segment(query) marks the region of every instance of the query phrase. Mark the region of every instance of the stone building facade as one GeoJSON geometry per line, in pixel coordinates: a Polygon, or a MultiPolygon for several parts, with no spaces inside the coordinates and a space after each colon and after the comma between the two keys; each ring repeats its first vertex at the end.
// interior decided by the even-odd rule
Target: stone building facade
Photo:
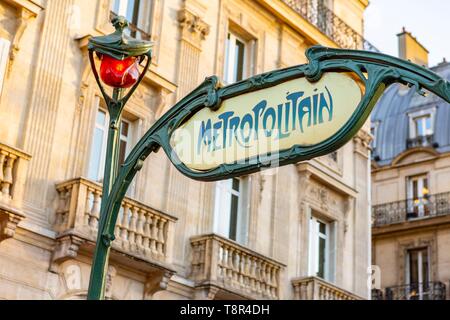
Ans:
{"type": "MultiPolygon", "coordinates": [[[[153,65],[127,106],[121,128],[121,150],[122,160],[150,126],[176,102],[208,76],[216,74],[227,84],[261,72],[307,62],[304,53],[309,46],[319,44],[332,47],[365,48],[370,45],[362,39],[363,13],[368,0],[140,0],[0,0],[0,7],[0,205],[0,299],[83,299],[86,295],[99,215],[107,117],[105,106],[90,69],[87,54],[88,37],[109,33],[111,12],[126,16],[132,23],[131,36],[155,41],[153,65]]],[[[183,177],[161,152],[150,157],[137,177],[123,202],[111,255],[106,296],[110,299],[347,299],[368,298],[367,271],[370,262],[369,123],[353,140],[336,153],[318,159],[219,183],[198,183],[183,177]]]]}
{"type": "MultiPolygon", "coordinates": [[[[372,181],[373,216],[372,241],[373,247],[372,262],[379,267],[381,279],[380,285],[374,293],[378,299],[382,298],[390,300],[440,300],[450,297],[448,291],[450,275],[450,105],[432,94],[425,97],[402,85],[396,85],[387,90],[372,114],[372,133],[376,137],[373,144],[372,181]]],[[[408,32],[404,30],[399,35],[400,57],[428,65],[428,51],[408,32]]],[[[448,81],[450,77],[450,64],[445,61],[430,69],[448,81]]]]}

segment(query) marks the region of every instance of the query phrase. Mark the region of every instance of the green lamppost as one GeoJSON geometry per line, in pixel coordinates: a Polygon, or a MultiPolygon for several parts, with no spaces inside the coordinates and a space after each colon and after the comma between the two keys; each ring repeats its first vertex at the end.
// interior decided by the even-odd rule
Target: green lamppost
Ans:
{"type": "Polygon", "coordinates": [[[111,216],[105,209],[113,183],[117,176],[119,168],[119,151],[120,127],[123,108],[143,79],[151,63],[151,54],[152,42],[136,40],[125,34],[124,30],[128,27],[128,23],[124,17],[118,16],[111,21],[117,31],[109,35],[91,38],[88,46],[90,63],[96,80],[107,105],[109,116],[109,127],[103,185],[103,192],[97,241],[91,273],[88,295],[88,300],[98,300],[104,298],[105,282],[108,265],[108,259],[111,245],[115,235],[108,232],[111,221],[111,216]],[[100,61],[100,73],[97,69],[94,52],[100,61]],[[104,85],[112,88],[112,98],[106,91],[104,85]],[[146,60],[142,73],[139,73],[139,65],[146,60]]]}

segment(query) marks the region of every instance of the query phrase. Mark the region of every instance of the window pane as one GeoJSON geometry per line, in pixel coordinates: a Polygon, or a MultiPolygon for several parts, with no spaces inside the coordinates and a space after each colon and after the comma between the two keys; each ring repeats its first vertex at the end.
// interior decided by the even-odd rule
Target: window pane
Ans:
{"type": "Polygon", "coordinates": [[[428,253],[428,249],[423,249],[421,250],[422,254],[422,283],[427,284],[429,281],[429,272],[428,253]]]}
{"type": "Polygon", "coordinates": [[[326,224],[325,224],[321,222],[319,222],[319,232],[324,235],[326,235],[326,224]]]}
{"type": "Polygon", "coordinates": [[[240,188],[240,179],[236,178],[233,178],[232,186],[233,190],[234,190],[238,192],[239,192],[240,188]]]}
{"type": "Polygon", "coordinates": [[[100,170],[100,164],[103,145],[104,133],[104,131],[98,128],[96,128],[94,132],[94,136],[92,148],[91,153],[91,157],[90,161],[88,177],[93,180],[98,180],[100,175],[101,175],[100,170]]]}
{"type": "Polygon", "coordinates": [[[106,125],[105,121],[106,123],[106,113],[100,110],[97,113],[96,123],[101,126],[105,126],[106,125]]]}
{"type": "Polygon", "coordinates": [[[326,240],[322,238],[319,238],[319,245],[318,264],[318,269],[317,276],[323,278],[325,278],[325,266],[326,260],[325,262],[326,256],[326,240]]]}
{"type": "Polygon", "coordinates": [[[121,134],[126,137],[128,137],[129,125],[127,122],[122,121],[121,126],[121,134]]]}
{"type": "Polygon", "coordinates": [[[418,118],[415,120],[416,124],[416,134],[417,136],[421,136],[425,135],[424,133],[423,118],[418,118]]]}
{"type": "Polygon", "coordinates": [[[417,180],[413,180],[413,198],[416,199],[419,197],[418,190],[418,182],[417,180]]]}
{"type": "Polygon", "coordinates": [[[244,65],[245,49],[245,45],[242,41],[236,40],[236,51],[235,72],[235,82],[243,80],[244,76],[244,65]]]}
{"type": "Polygon", "coordinates": [[[432,126],[431,125],[431,116],[430,118],[429,116],[425,118],[425,122],[426,128],[427,131],[431,131],[432,126]]]}
{"type": "Polygon", "coordinates": [[[410,280],[409,278],[410,284],[414,284],[419,282],[418,267],[418,251],[416,250],[410,250],[409,253],[410,273],[410,280]]]}
{"type": "Polygon", "coordinates": [[[119,158],[119,163],[121,166],[124,162],[127,155],[126,153],[127,149],[127,142],[122,140],[120,141],[119,158]]]}
{"type": "Polygon", "coordinates": [[[236,240],[237,233],[238,213],[238,207],[239,197],[235,195],[232,195],[231,198],[230,218],[230,227],[229,238],[232,240],[236,240]]]}

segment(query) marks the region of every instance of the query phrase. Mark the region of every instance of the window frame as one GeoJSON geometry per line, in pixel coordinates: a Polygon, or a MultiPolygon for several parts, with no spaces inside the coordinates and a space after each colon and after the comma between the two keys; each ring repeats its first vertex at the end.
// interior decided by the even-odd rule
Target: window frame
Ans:
{"type": "Polygon", "coordinates": [[[332,232],[333,223],[320,218],[315,215],[311,215],[309,221],[309,234],[308,239],[309,243],[308,262],[308,271],[309,275],[320,278],[326,281],[331,281],[331,253],[333,237],[332,232]],[[325,250],[324,254],[325,258],[323,269],[324,267],[324,272],[323,277],[317,274],[320,264],[318,260],[320,256],[320,246],[319,238],[325,239],[325,250]],[[320,223],[325,225],[326,230],[325,237],[323,233],[320,233],[320,229],[319,225],[320,223]]]}
{"type": "Polygon", "coordinates": [[[406,258],[405,265],[405,284],[409,286],[416,284],[418,288],[419,292],[418,291],[419,300],[425,300],[423,299],[427,292],[423,292],[428,288],[424,284],[428,285],[431,281],[431,255],[430,246],[424,247],[415,247],[406,249],[405,260],[406,258]],[[411,283],[411,255],[413,252],[417,252],[417,272],[418,272],[417,276],[418,280],[417,283],[411,283]],[[425,282],[425,279],[423,279],[423,258],[424,260],[423,253],[426,252],[427,268],[426,276],[428,281],[425,282]]]}
{"type": "Polygon", "coordinates": [[[434,108],[430,108],[417,111],[409,113],[408,115],[409,119],[409,138],[412,139],[434,135],[435,131],[435,125],[436,107],[432,107],[434,108]],[[425,126],[425,130],[424,135],[419,135],[417,131],[416,120],[423,118],[429,118],[430,120],[430,127],[428,130],[425,126]]]}
{"type": "Polygon", "coordinates": [[[426,200],[430,193],[430,181],[428,173],[424,173],[406,177],[406,184],[407,200],[408,212],[415,212],[416,208],[418,209],[417,214],[417,218],[421,218],[426,216],[426,200]],[[418,190],[417,198],[414,194],[414,182],[417,182],[417,192],[418,190]],[[416,204],[416,200],[420,201],[416,204]]]}
{"type": "Polygon", "coordinates": [[[134,0],[134,6],[132,15],[133,15],[132,19],[129,19],[126,8],[128,7],[128,0],[111,0],[110,5],[110,12],[119,15],[125,16],[132,26],[130,26],[130,30],[126,31],[134,38],[141,39],[143,33],[150,39],[145,38],[145,40],[151,40],[152,37],[150,28],[152,28],[154,18],[155,2],[154,0],[149,1],[147,0],[134,0]],[[119,4],[119,10],[115,9],[117,1],[119,4]],[[121,6],[120,3],[126,3],[121,6]]]}
{"type": "Polygon", "coordinates": [[[216,182],[215,187],[214,207],[213,232],[218,234],[233,241],[235,241],[243,245],[247,245],[249,234],[249,217],[250,213],[249,206],[249,177],[241,177],[216,182]],[[237,211],[233,214],[232,210],[233,196],[237,198],[237,211]],[[234,189],[233,184],[237,179],[239,182],[239,190],[234,189]],[[228,211],[224,213],[224,205],[226,209],[228,211]],[[231,235],[234,231],[234,237],[231,235]],[[223,203],[225,202],[230,202],[227,204],[223,203]],[[232,225],[234,219],[234,227],[232,225]]]}
{"type": "Polygon", "coordinates": [[[237,32],[230,28],[226,33],[225,50],[224,57],[223,82],[228,85],[244,80],[254,75],[255,70],[255,64],[256,56],[255,58],[256,46],[256,39],[248,36],[247,37],[243,36],[241,32],[237,32]],[[243,44],[244,51],[242,65],[242,79],[238,79],[237,74],[236,57],[237,41],[243,44]],[[230,63],[233,57],[234,63],[230,63]]]}
{"type": "MultiPolygon", "coordinates": [[[[87,177],[92,180],[102,183],[104,178],[104,170],[106,154],[108,134],[109,128],[109,114],[103,104],[104,103],[102,99],[98,97],[96,97],[97,102],[96,105],[94,117],[94,124],[92,133],[90,139],[90,149],[87,166],[87,177]],[[103,131],[101,147],[100,156],[98,167],[98,171],[95,175],[95,179],[91,174],[91,169],[94,153],[94,143],[95,135],[97,128],[103,131]],[[105,115],[105,121],[103,126],[98,123],[97,118],[100,111],[105,115]]],[[[119,149],[121,146],[121,142],[124,141],[126,142],[125,150],[125,154],[124,161],[131,151],[133,146],[135,133],[135,125],[136,121],[134,121],[128,118],[122,117],[121,121],[121,125],[119,129],[119,149]],[[125,137],[122,133],[122,123],[128,123],[128,135],[125,137]]],[[[128,189],[131,190],[132,188],[128,189]]],[[[119,152],[120,155],[120,149],[119,152]]]]}

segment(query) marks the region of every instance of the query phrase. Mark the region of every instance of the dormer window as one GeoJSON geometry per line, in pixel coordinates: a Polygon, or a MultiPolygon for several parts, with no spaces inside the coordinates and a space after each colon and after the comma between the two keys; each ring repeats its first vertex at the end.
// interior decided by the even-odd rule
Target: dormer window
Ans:
{"type": "Polygon", "coordinates": [[[422,137],[426,136],[431,135],[433,134],[432,125],[432,119],[430,114],[422,116],[421,116],[414,118],[414,135],[412,138],[418,137],[422,137]]]}
{"type": "Polygon", "coordinates": [[[430,109],[417,111],[409,114],[409,131],[408,148],[419,147],[429,147],[433,145],[434,134],[435,116],[435,108],[430,109]]]}

